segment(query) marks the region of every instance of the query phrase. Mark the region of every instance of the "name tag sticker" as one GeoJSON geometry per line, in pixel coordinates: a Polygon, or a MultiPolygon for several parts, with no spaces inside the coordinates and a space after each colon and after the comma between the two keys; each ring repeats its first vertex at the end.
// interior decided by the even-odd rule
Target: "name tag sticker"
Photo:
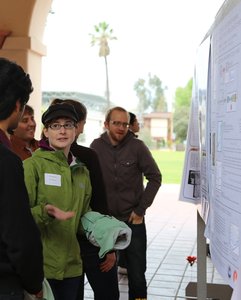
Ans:
{"type": "Polygon", "coordinates": [[[44,176],[45,183],[46,185],[55,186],[61,186],[61,175],[55,174],[45,173],[44,176]]]}

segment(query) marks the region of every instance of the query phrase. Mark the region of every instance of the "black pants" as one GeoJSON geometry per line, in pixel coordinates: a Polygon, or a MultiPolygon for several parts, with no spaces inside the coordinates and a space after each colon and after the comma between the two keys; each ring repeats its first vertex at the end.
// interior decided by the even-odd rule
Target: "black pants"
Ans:
{"type": "Polygon", "coordinates": [[[126,223],[132,230],[131,244],[125,249],[121,251],[126,260],[126,265],[128,276],[129,296],[129,300],[134,300],[140,298],[147,298],[147,285],[145,276],[146,268],[146,256],[147,244],[146,227],[144,222],[141,224],[134,224],[126,223]]]}
{"type": "MultiPolygon", "coordinates": [[[[118,300],[119,298],[118,278],[117,273],[117,266],[115,265],[110,271],[106,272],[101,272],[100,268],[100,264],[103,260],[100,259],[98,255],[99,249],[98,247],[94,246],[82,235],[79,240],[81,251],[82,261],[83,259],[84,270],[90,285],[94,293],[94,300],[118,300]]],[[[77,300],[84,300],[84,292],[81,284],[77,300]]]]}
{"type": "Polygon", "coordinates": [[[80,284],[81,284],[83,275],[78,277],[70,278],[66,278],[62,280],[48,279],[47,279],[49,283],[53,293],[55,300],[76,300],[76,298],[80,284]]]}

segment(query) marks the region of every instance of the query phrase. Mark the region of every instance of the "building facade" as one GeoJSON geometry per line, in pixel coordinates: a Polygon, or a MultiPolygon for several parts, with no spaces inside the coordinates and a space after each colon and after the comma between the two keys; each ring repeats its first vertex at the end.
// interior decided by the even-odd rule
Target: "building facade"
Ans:
{"type": "Polygon", "coordinates": [[[166,147],[170,147],[172,143],[173,123],[173,114],[170,112],[155,112],[151,113],[145,114],[142,116],[143,122],[143,126],[149,130],[151,137],[155,142],[156,146],[156,148],[166,147]]]}

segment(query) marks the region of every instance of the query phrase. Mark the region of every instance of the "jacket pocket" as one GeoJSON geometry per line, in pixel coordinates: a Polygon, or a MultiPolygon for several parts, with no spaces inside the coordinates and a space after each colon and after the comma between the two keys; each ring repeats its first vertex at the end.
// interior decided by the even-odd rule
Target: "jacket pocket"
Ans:
{"type": "Polygon", "coordinates": [[[120,164],[122,175],[128,175],[126,174],[130,175],[128,176],[136,174],[136,171],[137,165],[136,161],[132,160],[124,160],[126,161],[121,161],[120,164]]]}

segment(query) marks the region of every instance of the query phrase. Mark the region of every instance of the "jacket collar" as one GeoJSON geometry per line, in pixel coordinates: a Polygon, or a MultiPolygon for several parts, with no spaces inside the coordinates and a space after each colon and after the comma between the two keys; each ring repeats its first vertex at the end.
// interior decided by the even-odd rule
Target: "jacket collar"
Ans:
{"type": "MultiPolygon", "coordinates": [[[[39,143],[39,147],[44,150],[49,151],[55,151],[55,149],[54,149],[49,145],[48,140],[45,139],[41,139],[39,143]]],[[[73,163],[74,159],[74,158],[71,152],[69,152],[68,157],[68,164],[71,165],[73,163]]]]}
{"type": "Polygon", "coordinates": [[[0,144],[2,144],[8,148],[11,149],[11,143],[9,139],[3,130],[0,129],[0,144]]]}

